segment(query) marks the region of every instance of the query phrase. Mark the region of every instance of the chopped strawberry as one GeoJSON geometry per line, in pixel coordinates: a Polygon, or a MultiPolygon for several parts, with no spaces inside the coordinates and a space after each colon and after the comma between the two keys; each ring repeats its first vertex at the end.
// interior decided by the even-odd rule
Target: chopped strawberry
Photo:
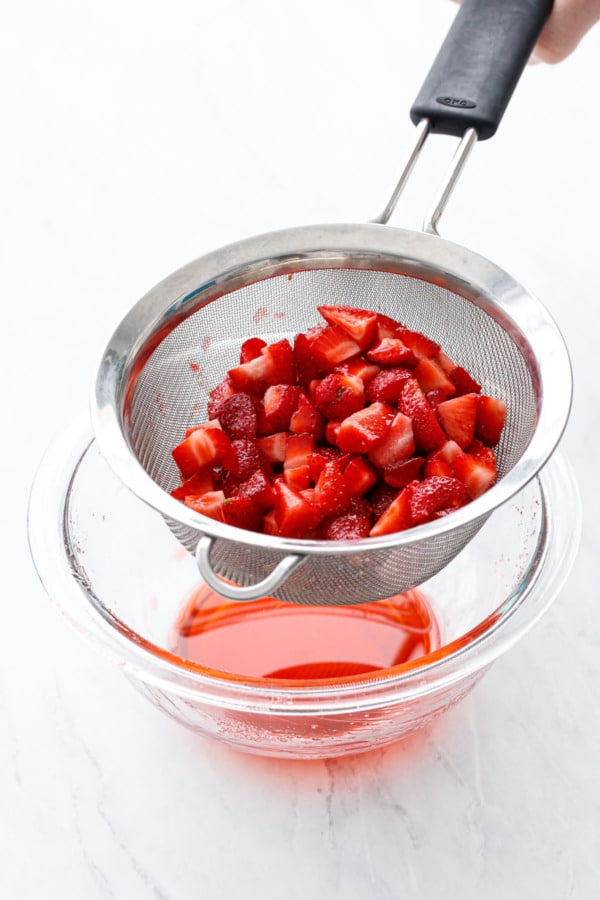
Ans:
{"type": "Polygon", "coordinates": [[[209,419],[218,419],[219,411],[222,404],[226,399],[234,395],[236,391],[229,377],[227,375],[214,389],[210,391],[207,407],[207,411],[209,419]]]}
{"type": "Polygon", "coordinates": [[[345,468],[348,462],[348,456],[342,456],[325,464],[315,486],[315,498],[318,505],[324,515],[337,514],[346,510],[350,505],[352,495],[349,484],[343,477],[345,468]]]}
{"type": "Polygon", "coordinates": [[[328,419],[342,419],[364,407],[365,401],[363,382],[358,376],[347,375],[333,372],[318,381],[314,390],[314,402],[321,413],[328,419]]]}
{"type": "Polygon", "coordinates": [[[413,524],[419,524],[430,520],[434,513],[452,507],[457,508],[463,505],[468,501],[469,497],[462,481],[455,477],[450,477],[443,475],[433,475],[413,484],[410,499],[410,507],[413,524]]]}
{"type": "Polygon", "coordinates": [[[289,428],[291,418],[297,407],[301,388],[288,384],[276,384],[268,387],[265,392],[263,398],[264,413],[268,424],[274,432],[280,432],[289,428]]]}
{"type": "Polygon", "coordinates": [[[405,367],[393,367],[379,371],[368,384],[366,391],[366,398],[368,402],[374,402],[378,401],[393,404],[397,403],[401,394],[403,386],[408,379],[413,377],[411,370],[405,367]]]}
{"type": "Polygon", "coordinates": [[[267,345],[265,341],[257,337],[252,337],[242,343],[240,351],[240,364],[244,364],[260,356],[263,350],[267,345]]]}
{"type": "Polygon", "coordinates": [[[253,395],[262,395],[268,386],[276,384],[287,383],[291,384],[295,383],[295,372],[293,351],[287,338],[266,346],[262,350],[260,356],[254,358],[229,370],[229,377],[236,390],[243,391],[253,395]]]}
{"type": "Polygon", "coordinates": [[[356,456],[351,459],[344,470],[343,479],[347,486],[352,497],[362,496],[368,492],[375,483],[377,479],[376,473],[371,465],[362,456],[356,456]]]}
{"type": "Polygon", "coordinates": [[[273,488],[268,478],[262,470],[257,470],[245,481],[239,484],[237,493],[241,496],[249,498],[259,505],[263,509],[271,509],[274,503],[274,493],[273,488]]]}
{"type": "Polygon", "coordinates": [[[439,344],[421,333],[401,326],[397,331],[396,335],[414,354],[419,359],[435,357],[441,349],[439,344]]]}
{"type": "Polygon", "coordinates": [[[478,394],[466,394],[448,400],[440,404],[436,409],[442,426],[449,440],[453,440],[464,450],[473,440],[475,432],[475,427],[478,404],[478,394]]]}
{"type": "Polygon", "coordinates": [[[285,455],[288,436],[287,432],[280,432],[256,439],[256,445],[269,463],[273,464],[284,463],[285,455]]]}
{"type": "Polygon", "coordinates": [[[173,449],[172,454],[184,480],[195,474],[204,467],[220,461],[230,452],[231,448],[230,442],[223,430],[217,427],[210,427],[208,425],[195,428],[186,439],[173,449]]]}
{"type": "Polygon", "coordinates": [[[402,340],[397,337],[384,337],[365,352],[369,360],[379,365],[398,366],[408,366],[415,365],[417,360],[413,352],[402,340]]]}
{"type": "Polygon", "coordinates": [[[449,373],[449,377],[455,387],[457,394],[477,393],[481,393],[481,387],[477,381],[461,366],[455,366],[449,373]]]}
{"type": "Polygon", "coordinates": [[[429,391],[425,394],[428,404],[434,412],[437,412],[437,409],[441,403],[445,402],[448,398],[446,394],[441,390],[433,390],[429,391]]]}
{"type": "Polygon", "coordinates": [[[401,323],[386,315],[381,313],[377,315],[377,340],[379,341],[385,338],[394,338],[398,329],[402,327],[401,323]]]}
{"type": "Polygon", "coordinates": [[[315,448],[315,440],[313,434],[302,433],[298,434],[291,434],[287,442],[284,464],[284,476],[286,484],[299,490],[309,487],[312,481],[310,463],[310,458],[315,448]]]}
{"type": "Polygon", "coordinates": [[[312,481],[316,483],[321,472],[325,465],[332,460],[340,457],[342,453],[338,448],[329,446],[324,446],[316,448],[309,458],[309,464],[312,481]]]}
{"type": "Polygon", "coordinates": [[[337,446],[337,439],[339,434],[339,430],[342,422],[337,420],[332,420],[327,423],[325,433],[325,439],[330,445],[337,446]]]}
{"type": "Polygon", "coordinates": [[[493,449],[484,444],[476,438],[474,438],[470,445],[466,448],[466,452],[485,462],[492,467],[497,467],[497,463],[496,456],[493,449]]]}
{"type": "Polygon", "coordinates": [[[260,506],[249,497],[239,495],[224,499],[221,507],[223,520],[226,524],[245,529],[255,531],[261,530],[263,522],[263,511],[260,506]]]}
{"type": "Polygon", "coordinates": [[[334,367],[360,353],[360,347],[340,327],[333,325],[312,327],[304,334],[297,334],[294,345],[294,355],[299,376],[302,381],[306,381],[332,371],[334,367]]]}
{"type": "Polygon", "coordinates": [[[171,496],[179,500],[184,500],[186,497],[199,496],[214,489],[214,480],[212,472],[209,468],[204,468],[184,481],[182,484],[171,492],[171,496]]]}
{"type": "Polygon", "coordinates": [[[499,442],[505,422],[507,409],[507,403],[500,399],[484,395],[480,395],[478,399],[475,433],[476,437],[485,443],[493,446],[499,442]]]}
{"type": "Polygon", "coordinates": [[[359,377],[365,386],[369,384],[372,379],[377,375],[380,369],[376,364],[371,363],[362,356],[358,356],[350,359],[334,368],[334,371],[343,374],[359,377]]]}
{"type": "Polygon", "coordinates": [[[184,501],[185,505],[199,513],[219,521],[223,521],[222,509],[223,503],[226,499],[223,491],[218,490],[207,492],[199,496],[187,496],[184,501]]]}
{"type": "Polygon", "coordinates": [[[265,461],[256,442],[252,440],[243,438],[231,441],[230,450],[223,459],[223,466],[231,473],[242,481],[247,480],[255,472],[264,468],[265,461]]]}
{"type": "Polygon", "coordinates": [[[425,478],[429,478],[433,476],[443,476],[452,477],[454,473],[452,466],[442,458],[431,458],[426,461],[425,464],[423,473],[425,478]]]}
{"type": "Polygon", "coordinates": [[[318,310],[328,324],[338,326],[363,350],[370,346],[376,337],[377,319],[377,314],[368,310],[343,306],[318,306],[318,310]]]}
{"type": "Polygon", "coordinates": [[[406,487],[410,482],[419,478],[425,462],[424,457],[416,456],[408,459],[399,461],[383,468],[383,478],[386,484],[392,487],[399,488],[406,487]]]}
{"type": "Polygon", "coordinates": [[[323,537],[328,540],[354,540],[368,537],[371,529],[372,517],[369,506],[365,504],[360,506],[351,506],[348,511],[326,519],[323,523],[323,537]]]}
{"type": "Polygon", "coordinates": [[[386,484],[378,483],[371,491],[368,496],[369,503],[370,503],[374,519],[378,519],[398,495],[398,490],[394,487],[386,484]]]}
{"type": "Polygon", "coordinates": [[[371,529],[370,536],[379,536],[404,530],[412,527],[412,519],[410,499],[414,483],[416,482],[412,482],[398,493],[396,497],[379,517],[371,529]]]}
{"type": "Polygon", "coordinates": [[[496,467],[468,453],[463,453],[456,457],[453,463],[454,475],[462,481],[470,498],[475,499],[480,496],[494,484],[497,478],[497,472],[496,467]]]}
{"type": "Polygon", "coordinates": [[[294,489],[285,484],[283,480],[276,480],[273,485],[275,497],[273,512],[273,517],[280,535],[295,538],[301,538],[308,531],[316,526],[322,517],[316,506],[294,489]]]}
{"type": "Polygon", "coordinates": [[[427,358],[422,358],[416,366],[414,370],[414,374],[423,392],[441,391],[447,397],[453,395],[456,391],[455,385],[445,373],[442,367],[435,359],[427,358]]]}
{"type": "Polygon", "coordinates": [[[360,410],[344,419],[341,423],[337,437],[337,445],[343,452],[360,453],[368,452],[383,441],[390,427],[395,415],[394,409],[386,404],[377,402],[360,410]]]}
{"type": "Polygon", "coordinates": [[[224,400],[220,405],[218,419],[220,424],[228,438],[232,440],[239,438],[255,438],[257,429],[257,413],[252,399],[249,394],[238,392],[224,400]]]}
{"type": "Polygon", "coordinates": [[[301,433],[305,432],[320,437],[324,434],[325,428],[325,423],[322,415],[317,409],[304,390],[300,390],[298,397],[298,401],[297,406],[291,417],[290,421],[289,430],[293,433],[301,433]]]}
{"type": "Polygon", "coordinates": [[[388,467],[395,463],[408,459],[413,456],[415,449],[412,421],[409,417],[399,411],[395,416],[382,442],[369,451],[368,458],[378,468],[388,467]]]}
{"type": "Polygon", "coordinates": [[[435,450],[445,442],[446,437],[416,380],[412,379],[405,381],[399,402],[399,409],[413,420],[413,430],[416,447],[425,453],[435,450]]]}
{"type": "Polygon", "coordinates": [[[435,460],[440,459],[452,466],[455,458],[463,453],[462,449],[456,442],[451,440],[447,440],[435,451],[429,455],[428,459],[435,460]]]}

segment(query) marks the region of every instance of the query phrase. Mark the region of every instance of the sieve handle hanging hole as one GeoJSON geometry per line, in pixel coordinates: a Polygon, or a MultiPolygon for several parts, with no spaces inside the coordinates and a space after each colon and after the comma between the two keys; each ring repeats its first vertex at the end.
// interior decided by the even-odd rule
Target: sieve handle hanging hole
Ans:
{"type": "Polygon", "coordinates": [[[430,132],[461,137],[471,128],[476,130],[479,141],[493,136],[552,8],[552,0],[463,0],[451,27],[410,111],[412,121],[416,124],[424,119],[428,120],[430,132]]]}
{"type": "Polygon", "coordinates": [[[213,570],[210,559],[210,552],[214,541],[212,537],[205,535],[199,540],[196,551],[196,560],[200,573],[208,586],[220,595],[228,599],[240,601],[247,601],[261,598],[268,596],[286,580],[292,572],[306,557],[299,554],[290,554],[282,559],[268,576],[253,585],[242,586],[225,581],[213,570]]]}

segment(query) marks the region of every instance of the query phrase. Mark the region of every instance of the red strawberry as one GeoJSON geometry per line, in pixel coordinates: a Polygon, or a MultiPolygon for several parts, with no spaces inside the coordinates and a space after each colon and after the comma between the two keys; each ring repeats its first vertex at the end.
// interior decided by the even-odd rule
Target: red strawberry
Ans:
{"type": "Polygon", "coordinates": [[[412,527],[412,517],[410,503],[410,499],[414,483],[415,485],[419,482],[412,482],[398,493],[396,497],[377,520],[371,529],[370,536],[378,536],[405,530],[412,527]]]}
{"type": "Polygon", "coordinates": [[[325,464],[316,483],[314,493],[316,502],[324,515],[338,514],[349,507],[352,495],[349,485],[343,476],[348,460],[348,456],[342,456],[325,464]]]}
{"type": "Polygon", "coordinates": [[[349,461],[343,473],[343,480],[347,486],[352,497],[362,496],[368,492],[375,483],[377,479],[374,469],[363,457],[356,456],[349,461]]]}
{"type": "Polygon", "coordinates": [[[448,440],[441,445],[438,449],[429,455],[428,459],[435,460],[440,459],[452,466],[455,458],[463,453],[459,445],[454,441],[448,440]]]}
{"type": "Polygon", "coordinates": [[[322,470],[327,463],[334,459],[339,458],[342,454],[340,450],[334,447],[326,446],[316,448],[309,458],[309,464],[312,482],[316,482],[322,470]]]}
{"type": "Polygon", "coordinates": [[[206,468],[187,479],[178,487],[171,492],[171,496],[179,500],[183,500],[187,497],[198,496],[214,489],[214,481],[212,472],[206,468]]]}
{"type": "Polygon", "coordinates": [[[477,439],[475,438],[466,449],[466,452],[476,457],[490,466],[496,468],[497,464],[496,456],[492,448],[487,446],[477,439]]]}
{"type": "Polygon", "coordinates": [[[341,421],[332,420],[327,423],[325,433],[325,439],[330,445],[337,446],[337,439],[339,431],[341,425],[341,421]]]}
{"type": "Polygon", "coordinates": [[[440,391],[447,397],[453,395],[456,391],[455,386],[451,379],[447,376],[441,366],[435,359],[422,358],[414,369],[414,374],[423,392],[440,391]]]}
{"type": "Polygon", "coordinates": [[[264,393],[263,402],[265,417],[272,431],[277,432],[283,431],[289,428],[291,418],[298,404],[300,388],[289,384],[277,384],[268,387],[264,393]]]}
{"type": "Polygon", "coordinates": [[[433,476],[442,476],[453,477],[454,471],[451,465],[442,458],[434,458],[426,460],[424,468],[424,477],[429,478],[433,476]]]}
{"type": "Polygon", "coordinates": [[[497,398],[481,395],[478,399],[475,433],[477,438],[489,445],[496,445],[500,439],[506,418],[507,406],[506,402],[497,398]]]}
{"type": "Polygon", "coordinates": [[[411,378],[412,374],[411,370],[405,367],[393,367],[391,368],[382,370],[377,374],[373,378],[369,383],[366,390],[366,398],[368,402],[374,402],[379,401],[392,404],[396,404],[401,394],[403,386],[407,379],[411,378]]]}
{"type": "Polygon", "coordinates": [[[238,439],[231,442],[230,450],[223,460],[223,466],[241,481],[245,481],[255,472],[263,468],[265,461],[256,442],[249,439],[238,439]]]}
{"type": "Polygon", "coordinates": [[[404,384],[399,402],[399,409],[413,420],[413,430],[416,447],[423,452],[427,453],[441,446],[445,442],[446,437],[439,424],[416,380],[410,379],[404,384]]]}
{"type": "Polygon", "coordinates": [[[273,515],[278,531],[281,536],[300,538],[308,531],[316,527],[323,516],[316,506],[294,489],[285,484],[283,480],[276,480],[273,485],[275,497],[273,515]]]}
{"type": "Polygon", "coordinates": [[[418,359],[435,357],[441,349],[439,344],[421,333],[401,326],[396,332],[396,336],[411,350],[418,359]]]}
{"type": "Polygon", "coordinates": [[[337,445],[343,452],[360,453],[365,453],[382,443],[390,427],[395,415],[394,409],[383,403],[377,402],[360,410],[344,419],[341,423],[337,437],[337,445]]]}
{"type": "Polygon", "coordinates": [[[234,395],[236,391],[230,379],[227,375],[210,393],[207,407],[207,411],[209,419],[218,419],[219,411],[222,404],[226,399],[234,395]]]}
{"type": "Polygon", "coordinates": [[[352,504],[349,510],[337,516],[327,518],[322,524],[323,538],[329,540],[353,540],[368,537],[370,532],[372,517],[369,505],[364,502],[360,504],[352,504]]]}
{"type": "Polygon", "coordinates": [[[457,394],[480,393],[481,387],[463,367],[459,366],[455,366],[449,373],[449,377],[455,387],[457,394]]]}
{"type": "Polygon", "coordinates": [[[300,389],[297,406],[290,420],[289,430],[293,433],[310,433],[320,438],[324,434],[325,428],[325,423],[322,414],[317,410],[315,406],[304,391],[300,389]]]}
{"type": "Polygon", "coordinates": [[[295,380],[295,372],[293,352],[287,338],[266,346],[262,350],[260,356],[254,358],[229,370],[229,377],[234,387],[239,391],[244,391],[253,395],[262,395],[267,387],[271,385],[284,383],[293,384],[295,380]]]}
{"type": "Polygon", "coordinates": [[[239,438],[255,438],[257,429],[257,415],[253,401],[249,394],[240,391],[224,400],[220,405],[218,419],[223,430],[231,441],[239,438]]]}
{"type": "Polygon", "coordinates": [[[271,484],[264,472],[262,470],[258,470],[251,475],[249,479],[243,482],[239,485],[237,493],[252,500],[264,509],[270,509],[274,503],[274,492],[271,484]]]}
{"type": "Polygon", "coordinates": [[[381,340],[384,338],[394,338],[398,329],[402,327],[401,323],[390,317],[380,313],[381,314],[377,314],[377,341],[381,340]]]}
{"type": "Polygon", "coordinates": [[[440,404],[444,402],[448,399],[447,395],[441,390],[431,390],[433,391],[428,391],[425,395],[428,403],[433,411],[436,412],[440,404]]]}
{"type": "Polygon", "coordinates": [[[413,456],[415,449],[412,421],[409,417],[400,412],[395,416],[383,441],[371,450],[368,455],[370,461],[379,468],[384,468],[400,461],[408,459],[413,456]]]}
{"type": "Polygon", "coordinates": [[[267,345],[265,341],[257,337],[252,337],[242,343],[240,351],[240,364],[243,364],[260,356],[263,350],[267,345]]]}
{"type": "Polygon", "coordinates": [[[491,487],[495,482],[497,478],[497,473],[496,468],[485,461],[478,458],[468,453],[463,453],[456,457],[453,463],[454,475],[462,481],[470,498],[475,499],[481,495],[491,487]]]}
{"type": "Polygon", "coordinates": [[[222,460],[231,450],[231,444],[223,430],[217,427],[211,427],[210,424],[194,428],[186,439],[173,449],[172,455],[184,479],[188,478],[196,473],[205,466],[212,465],[222,460]]]}
{"type": "Polygon", "coordinates": [[[224,522],[230,525],[248,530],[257,531],[261,530],[263,522],[263,511],[260,506],[249,497],[239,495],[234,497],[226,498],[222,504],[222,514],[224,522]]]}
{"type": "Polygon", "coordinates": [[[267,461],[272,464],[283,463],[285,456],[286,447],[288,438],[287,432],[280,432],[256,439],[256,445],[267,461]]]}
{"type": "Polygon", "coordinates": [[[312,327],[306,333],[297,335],[294,344],[294,356],[300,380],[304,382],[332,371],[334,367],[360,353],[360,347],[340,328],[334,325],[312,327]]]}
{"type": "Polygon", "coordinates": [[[187,506],[200,513],[208,517],[219,521],[223,521],[222,510],[222,505],[226,498],[221,490],[207,492],[199,496],[194,496],[186,497],[184,501],[187,506]]]}
{"type": "Polygon", "coordinates": [[[449,440],[453,440],[464,450],[473,440],[475,432],[475,427],[478,404],[478,394],[466,394],[448,400],[440,404],[436,409],[442,426],[449,440]]]}
{"type": "Polygon", "coordinates": [[[339,327],[363,350],[370,346],[376,336],[377,314],[368,310],[343,306],[318,306],[318,310],[328,323],[339,327]]]}
{"type": "Polygon", "coordinates": [[[315,440],[313,435],[306,433],[293,434],[288,438],[284,463],[284,476],[286,484],[299,490],[309,488],[311,480],[310,458],[315,448],[315,440]]]}
{"type": "Polygon", "coordinates": [[[378,519],[389,506],[397,496],[398,492],[397,488],[384,484],[378,483],[369,494],[368,499],[371,506],[374,519],[378,519]]]}
{"type": "Polygon", "coordinates": [[[430,520],[434,513],[451,508],[457,508],[465,504],[469,498],[464,484],[458,478],[441,475],[434,475],[414,484],[410,497],[410,507],[413,524],[419,524],[430,520]]]}
{"type": "Polygon", "coordinates": [[[422,469],[425,461],[423,457],[418,456],[399,461],[383,468],[383,478],[386,484],[392,487],[399,488],[406,487],[410,482],[419,478],[422,469]]]}
{"type": "Polygon", "coordinates": [[[343,419],[362,408],[365,403],[364,389],[362,380],[356,376],[346,375],[334,372],[326,376],[321,380],[317,382],[314,392],[314,401],[318,409],[327,419],[343,419]]]}
{"type": "Polygon", "coordinates": [[[362,356],[357,356],[335,367],[334,371],[343,374],[359,377],[365,387],[380,370],[376,364],[371,363],[362,356]]]}
{"type": "Polygon", "coordinates": [[[398,337],[384,337],[370,348],[366,353],[367,358],[373,362],[380,365],[399,366],[408,366],[415,365],[417,360],[415,355],[412,350],[405,345],[398,337]]]}

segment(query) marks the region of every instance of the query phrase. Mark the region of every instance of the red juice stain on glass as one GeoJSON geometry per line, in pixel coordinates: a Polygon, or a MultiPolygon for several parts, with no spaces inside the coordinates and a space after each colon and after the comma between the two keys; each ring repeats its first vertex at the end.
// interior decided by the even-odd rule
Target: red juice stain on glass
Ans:
{"type": "Polygon", "coordinates": [[[412,664],[440,648],[440,631],[429,604],[421,591],[412,590],[387,600],[342,607],[296,605],[269,598],[244,603],[224,600],[205,585],[200,585],[188,599],[173,629],[171,650],[182,659],[205,668],[241,677],[281,679],[301,682],[362,676],[399,666],[412,664]]]}

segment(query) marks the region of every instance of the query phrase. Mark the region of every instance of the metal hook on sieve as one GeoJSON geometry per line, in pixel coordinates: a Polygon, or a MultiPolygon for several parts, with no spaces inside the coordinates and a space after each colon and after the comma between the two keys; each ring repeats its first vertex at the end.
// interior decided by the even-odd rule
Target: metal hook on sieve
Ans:
{"type": "MultiPolygon", "coordinates": [[[[422,230],[427,233],[438,235],[437,225],[478,137],[476,128],[468,128],[461,140],[437,195],[423,223],[422,230]]],[[[424,118],[417,127],[416,139],[406,158],[400,177],[388,202],[382,213],[371,221],[377,224],[386,224],[393,213],[421,152],[427,138],[430,133],[430,121],[424,118]]]]}
{"type": "Polygon", "coordinates": [[[215,573],[210,560],[210,552],[215,539],[204,534],[198,543],[195,556],[197,565],[201,575],[207,584],[220,595],[232,600],[247,601],[261,598],[271,594],[288,578],[291,573],[306,557],[300,554],[289,554],[280,561],[269,575],[257,583],[246,586],[242,586],[225,581],[215,573]]]}

